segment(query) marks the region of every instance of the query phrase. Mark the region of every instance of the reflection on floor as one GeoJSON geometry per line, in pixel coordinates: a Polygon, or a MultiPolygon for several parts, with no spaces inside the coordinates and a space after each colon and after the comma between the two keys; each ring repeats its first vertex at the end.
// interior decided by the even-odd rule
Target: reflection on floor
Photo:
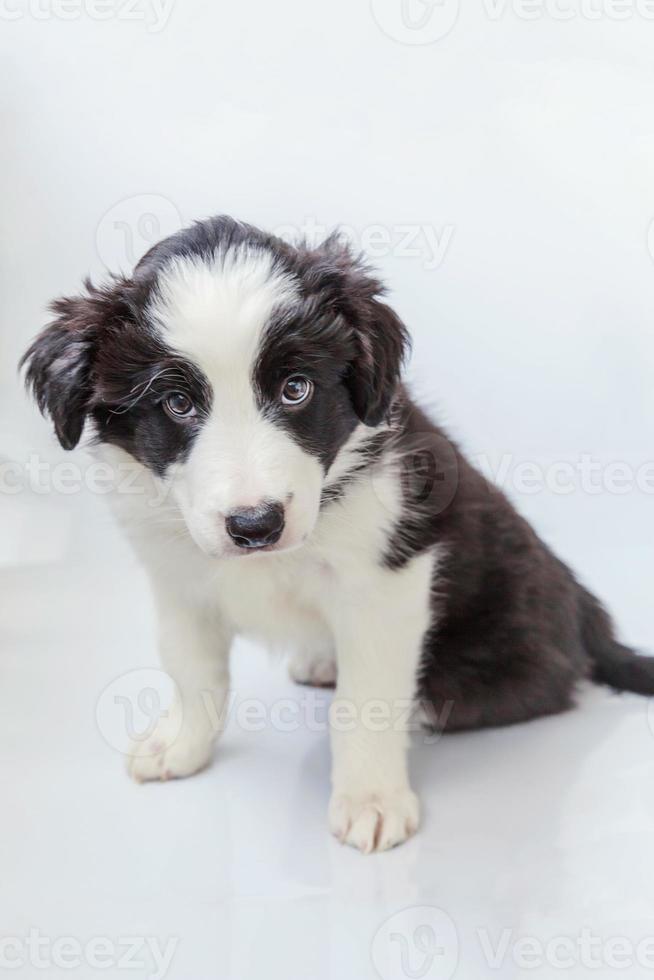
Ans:
{"type": "Polygon", "coordinates": [[[13,976],[43,977],[37,957],[48,964],[47,977],[72,976],[69,964],[78,955],[80,976],[124,977],[126,956],[141,964],[130,976],[198,980],[259,980],[280,977],[338,980],[498,977],[614,976],[621,962],[630,978],[649,977],[654,955],[654,863],[654,715],[647,700],[589,688],[576,712],[505,730],[449,736],[432,745],[417,737],[411,765],[424,807],[424,823],[418,838],[391,853],[366,857],[338,845],[326,833],[329,755],[323,720],[327,694],[294,686],[280,664],[244,643],[235,650],[235,706],[212,768],[187,781],[138,786],[128,780],[111,732],[96,710],[102,690],[129,670],[156,667],[150,602],[141,572],[122,554],[117,562],[47,565],[2,572],[1,780],[5,791],[0,842],[2,936],[15,938],[2,954],[25,964],[13,976]],[[249,698],[265,705],[263,725],[241,723],[249,698]],[[299,705],[296,711],[279,712],[279,703],[299,705]]]}

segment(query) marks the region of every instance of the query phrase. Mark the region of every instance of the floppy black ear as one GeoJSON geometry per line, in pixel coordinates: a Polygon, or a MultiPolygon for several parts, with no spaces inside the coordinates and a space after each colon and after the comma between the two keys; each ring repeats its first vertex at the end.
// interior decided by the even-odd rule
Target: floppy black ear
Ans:
{"type": "Polygon", "coordinates": [[[64,449],[70,450],[76,446],[82,434],[92,392],[92,367],[97,343],[111,313],[114,290],[98,288],[86,281],[87,294],[74,297],[63,297],[54,301],[50,307],[55,316],[54,321],[39,334],[20,361],[20,367],[26,367],[25,382],[34,395],[41,412],[51,418],[59,441],[64,449]]]}
{"type": "Polygon", "coordinates": [[[409,346],[409,338],[406,329],[399,318],[387,304],[371,298],[355,324],[355,342],[357,353],[350,366],[347,381],[356,413],[365,424],[371,426],[379,425],[387,414],[398,387],[403,361],[409,346]]]}
{"type": "Polygon", "coordinates": [[[410,345],[409,335],[404,325],[392,309],[378,298],[385,293],[385,288],[361,256],[354,254],[349,245],[336,232],[308,255],[312,267],[308,272],[310,281],[314,280],[329,305],[341,314],[349,329],[354,350],[345,379],[357,414],[366,425],[375,426],[381,423],[388,412],[399,383],[403,361],[410,345]]]}

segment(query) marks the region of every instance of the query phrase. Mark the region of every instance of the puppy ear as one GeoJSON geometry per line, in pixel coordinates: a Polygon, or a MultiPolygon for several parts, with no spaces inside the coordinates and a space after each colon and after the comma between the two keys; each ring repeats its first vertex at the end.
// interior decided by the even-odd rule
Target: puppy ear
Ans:
{"type": "Polygon", "coordinates": [[[388,413],[399,383],[403,361],[409,346],[408,333],[399,318],[389,306],[371,297],[368,301],[363,315],[359,317],[355,327],[355,342],[357,353],[349,368],[347,381],[356,413],[365,425],[378,426],[388,413]]]}
{"type": "Polygon", "coordinates": [[[25,383],[36,399],[40,411],[51,418],[58,439],[64,449],[69,450],[76,446],[81,436],[88,411],[92,392],[92,368],[96,347],[112,308],[111,298],[116,295],[112,288],[96,288],[87,280],[85,284],[87,293],[76,297],[63,297],[54,301],[50,307],[55,316],[54,321],[39,334],[20,361],[20,368],[26,367],[25,383]]]}
{"type": "Polygon", "coordinates": [[[385,292],[385,288],[361,256],[354,254],[348,244],[336,233],[323,242],[310,256],[314,264],[312,269],[327,303],[341,314],[349,328],[354,350],[345,380],[350,392],[354,408],[361,421],[370,426],[380,425],[387,414],[398,388],[403,362],[410,346],[409,334],[400,319],[390,307],[379,299],[385,292]]]}

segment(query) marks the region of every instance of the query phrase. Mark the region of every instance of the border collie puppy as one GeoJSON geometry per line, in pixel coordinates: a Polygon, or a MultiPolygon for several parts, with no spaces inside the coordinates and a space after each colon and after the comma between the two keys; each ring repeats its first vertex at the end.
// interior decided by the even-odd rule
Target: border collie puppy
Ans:
{"type": "Polygon", "coordinates": [[[421,703],[433,725],[449,731],[510,724],[568,709],[579,681],[587,677],[623,690],[654,694],[654,662],[617,643],[609,617],[494,486],[490,485],[409,399],[399,378],[408,335],[397,315],[379,298],[384,288],[361,261],[334,237],[319,247],[295,246],[227,217],[215,217],[173,235],[151,248],[130,276],[53,303],[54,319],[24,355],[27,381],[65,449],[73,449],[89,421],[96,447],[116,467],[132,466],[144,492],[114,493],[114,507],[150,576],[158,609],[161,661],[177,685],[176,701],[150,738],[135,746],[129,767],[136,780],[189,776],[209,763],[217,727],[207,697],[219,715],[228,691],[228,657],[232,637],[239,632],[294,653],[291,676],[305,683],[337,684],[331,711],[333,793],[328,817],[338,839],[368,852],[398,845],[418,829],[420,807],[407,777],[407,705],[421,703]]]}

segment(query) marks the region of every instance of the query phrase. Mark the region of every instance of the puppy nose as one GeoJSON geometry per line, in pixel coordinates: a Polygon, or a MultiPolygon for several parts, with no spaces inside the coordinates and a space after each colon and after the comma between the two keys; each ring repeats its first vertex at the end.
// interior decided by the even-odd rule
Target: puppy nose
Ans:
{"type": "Polygon", "coordinates": [[[278,503],[263,503],[255,507],[244,508],[233,512],[225,518],[225,522],[227,533],[238,546],[245,549],[257,549],[274,543],[280,539],[285,523],[283,506],[278,503]]]}

